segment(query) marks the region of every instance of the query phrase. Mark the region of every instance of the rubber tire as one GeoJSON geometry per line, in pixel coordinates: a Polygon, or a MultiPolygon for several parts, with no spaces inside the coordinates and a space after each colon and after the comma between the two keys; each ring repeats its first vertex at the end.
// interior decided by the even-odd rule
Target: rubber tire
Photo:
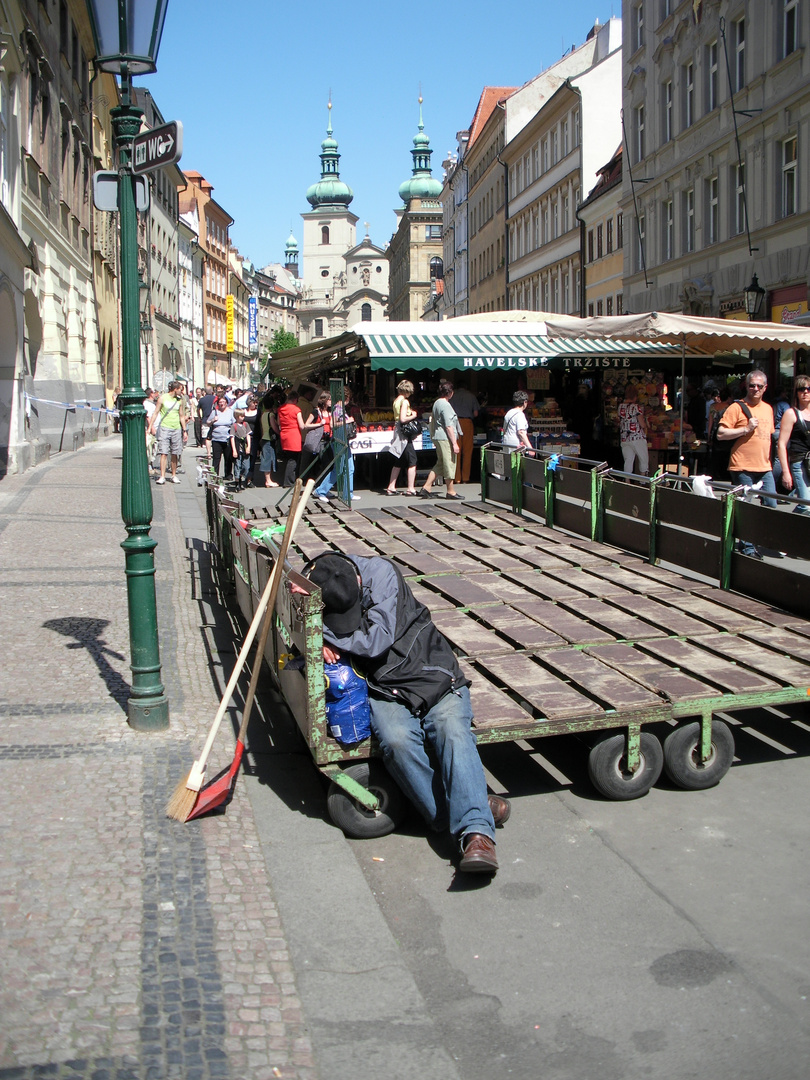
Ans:
{"type": "Polygon", "coordinates": [[[697,721],[683,724],[674,729],[664,741],[664,767],[667,775],[674,784],[686,790],[702,790],[716,785],[728,771],[733,761],[735,749],[734,736],[726,723],[713,719],[711,726],[712,739],[710,756],[705,765],[696,760],[702,725],[697,721]]]}
{"type": "Polygon", "coordinates": [[[634,774],[621,769],[624,760],[626,739],[624,734],[609,735],[592,747],[588,760],[588,772],[590,780],[599,793],[609,799],[623,801],[639,798],[646,794],[660,777],[663,765],[663,751],[659,740],[651,733],[642,731],[640,735],[640,765],[634,774]]]}
{"type": "Polygon", "coordinates": [[[347,836],[360,839],[370,839],[384,836],[392,832],[407,814],[408,804],[397,784],[390,776],[381,761],[371,760],[349,766],[343,771],[376,795],[380,802],[380,810],[371,812],[349,796],[347,792],[333,781],[330,785],[327,797],[327,808],[331,819],[347,836]]]}

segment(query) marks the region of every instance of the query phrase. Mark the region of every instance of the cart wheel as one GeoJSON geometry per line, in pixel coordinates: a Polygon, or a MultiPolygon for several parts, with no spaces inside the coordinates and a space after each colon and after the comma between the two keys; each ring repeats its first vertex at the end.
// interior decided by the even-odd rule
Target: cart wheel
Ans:
{"type": "Polygon", "coordinates": [[[645,795],[658,779],[661,773],[663,764],[663,752],[659,740],[651,733],[642,731],[640,735],[640,765],[634,773],[627,770],[625,756],[625,734],[618,734],[606,737],[591,749],[588,762],[588,772],[592,783],[599,793],[612,800],[631,800],[645,795]]]}
{"type": "Polygon", "coordinates": [[[367,761],[352,765],[343,771],[375,795],[381,804],[378,810],[371,811],[350,797],[346,791],[333,781],[330,785],[327,797],[327,808],[332,821],[348,836],[361,839],[381,837],[393,831],[406,815],[407,803],[399,788],[379,761],[367,761]]]}
{"type": "Polygon", "coordinates": [[[701,790],[716,785],[728,771],[733,761],[735,747],[733,734],[725,722],[713,720],[711,726],[711,748],[709,758],[704,763],[699,760],[699,748],[701,732],[700,721],[680,725],[667,736],[664,743],[664,766],[667,776],[678,786],[687,790],[701,790]]]}

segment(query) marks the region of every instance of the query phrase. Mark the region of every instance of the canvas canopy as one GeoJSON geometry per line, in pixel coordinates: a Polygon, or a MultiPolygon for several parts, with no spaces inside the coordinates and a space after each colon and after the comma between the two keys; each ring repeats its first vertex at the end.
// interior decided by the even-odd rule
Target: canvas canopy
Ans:
{"type": "Polygon", "coordinates": [[[372,370],[464,370],[477,372],[539,368],[574,369],[598,369],[634,368],[664,357],[680,357],[680,349],[666,343],[613,339],[608,341],[586,336],[553,338],[548,334],[546,322],[536,320],[526,323],[491,321],[470,323],[460,320],[449,320],[439,323],[358,323],[345,334],[275,354],[270,361],[270,376],[295,379],[318,368],[335,369],[368,359],[372,370]]]}

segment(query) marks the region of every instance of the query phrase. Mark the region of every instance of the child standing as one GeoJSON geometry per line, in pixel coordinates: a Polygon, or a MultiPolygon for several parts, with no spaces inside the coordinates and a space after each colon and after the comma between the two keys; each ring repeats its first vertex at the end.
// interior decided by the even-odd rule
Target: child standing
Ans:
{"type": "Polygon", "coordinates": [[[230,432],[231,447],[234,464],[234,478],[236,482],[236,489],[240,490],[249,484],[250,471],[251,437],[250,427],[245,422],[245,411],[237,408],[234,412],[234,423],[230,432]]]}

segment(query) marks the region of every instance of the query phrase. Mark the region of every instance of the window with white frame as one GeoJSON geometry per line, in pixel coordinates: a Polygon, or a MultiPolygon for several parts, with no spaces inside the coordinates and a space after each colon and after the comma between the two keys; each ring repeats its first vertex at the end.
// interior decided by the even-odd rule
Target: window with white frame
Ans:
{"type": "Polygon", "coordinates": [[[672,140],[673,136],[672,109],[673,111],[673,92],[672,81],[669,80],[664,83],[662,91],[663,133],[663,141],[668,142],[672,140]]]}
{"type": "Polygon", "coordinates": [[[524,188],[529,186],[533,179],[534,179],[531,174],[531,155],[528,151],[524,156],[523,160],[524,182],[524,188]]]}
{"type": "Polygon", "coordinates": [[[549,242],[551,238],[549,228],[549,213],[548,204],[546,203],[543,210],[543,243],[545,244],[549,242]]]}
{"type": "Polygon", "coordinates": [[[613,218],[609,217],[606,221],[606,251],[608,255],[613,251],[614,245],[614,227],[613,218]]]}
{"type": "Polygon", "coordinates": [[[549,287],[548,278],[544,278],[542,286],[543,304],[543,310],[546,311],[550,310],[549,305],[549,287]]]}
{"type": "Polygon", "coordinates": [[[580,310],[581,284],[581,270],[577,269],[575,272],[574,297],[574,310],[578,312],[580,310]]]}
{"type": "Polygon", "coordinates": [[[635,111],[636,117],[636,161],[641,162],[645,156],[645,106],[642,104],[637,106],[635,111]]]}
{"type": "Polygon", "coordinates": [[[782,31],[782,39],[783,57],[787,56],[798,48],[798,34],[799,0],[783,0],[782,31]]]}
{"type": "Polygon", "coordinates": [[[533,165],[533,177],[535,180],[540,176],[539,151],[539,144],[535,144],[532,151],[533,165]]]}
{"type": "Polygon", "coordinates": [[[617,215],[617,248],[623,248],[623,215],[620,211],[617,215]]]}
{"type": "Polygon", "coordinates": [[[669,199],[664,201],[662,208],[662,225],[663,229],[662,246],[662,252],[664,261],[670,261],[674,256],[674,213],[673,200],[669,199]]]}
{"type": "Polygon", "coordinates": [[[695,196],[694,189],[691,188],[684,192],[684,251],[688,253],[693,252],[695,248],[695,196]]]}
{"type": "Polygon", "coordinates": [[[794,136],[783,141],[781,145],[781,216],[785,217],[795,213],[797,209],[797,138],[794,136]]]}
{"type": "Polygon", "coordinates": [[[555,127],[551,133],[551,164],[553,165],[557,163],[559,156],[559,141],[557,128],[555,127]]]}
{"type": "Polygon", "coordinates": [[[557,199],[554,199],[552,203],[552,238],[555,239],[559,236],[559,203],[557,199]]]}
{"type": "Polygon", "coordinates": [[[542,168],[543,172],[547,172],[549,168],[549,141],[547,136],[542,141],[542,168]]]}
{"type": "Polygon", "coordinates": [[[683,69],[683,94],[684,108],[683,119],[685,128],[691,127],[694,121],[694,66],[692,62],[688,62],[683,69]]]}
{"type": "Polygon", "coordinates": [[[706,67],[707,71],[706,94],[706,103],[707,111],[709,112],[716,108],[718,103],[718,43],[716,39],[710,42],[706,48],[706,67]]]}
{"type": "Polygon", "coordinates": [[[539,248],[541,243],[540,232],[540,213],[538,207],[533,213],[532,217],[533,223],[533,248],[535,249],[539,248]]]}
{"type": "Polygon", "coordinates": [[[737,163],[732,169],[732,179],[734,194],[734,214],[733,227],[735,235],[743,233],[746,228],[745,170],[744,164],[737,163]]]}
{"type": "Polygon", "coordinates": [[[644,43],[644,9],[643,0],[639,0],[634,6],[632,12],[632,51],[634,52],[642,47],[644,43]]]}
{"type": "Polygon", "coordinates": [[[563,157],[567,156],[569,152],[569,123],[566,118],[562,123],[562,151],[563,157]]]}
{"type": "Polygon", "coordinates": [[[710,177],[706,182],[706,198],[707,202],[706,211],[706,215],[708,230],[708,244],[716,243],[719,239],[719,185],[718,176],[710,177]]]}
{"type": "Polygon", "coordinates": [[[558,273],[552,273],[552,306],[551,310],[554,312],[560,312],[559,301],[559,277],[558,273]]]}
{"type": "Polygon", "coordinates": [[[605,313],[608,317],[613,315],[613,296],[608,296],[605,301],[606,306],[605,313]]]}
{"type": "Polygon", "coordinates": [[[567,271],[563,276],[562,293],[562,310],[565,314],[569,311],[570,275],[567,271]]]}
{"type": "Polygon", "coordinates": [[[563,233],[569,232],[570,227],[570,200],[568,195],[563,196],[562,223],[563,233]]]}
{"type": "Polygon", "coordinates": [[[743,17],[732,24],[732,37],[734,52],[734,65],[733,69],[734,91],[738,93],[746,84],[745,71],[745,18],[743,17]]]}
{"type": "Polygon", "coordinates": [[[573,142],[573,147],[579,147],[581,140],[581,116],[580,111],[577,107],[574,111],[573,117],[574,121],[573,142]]]}

